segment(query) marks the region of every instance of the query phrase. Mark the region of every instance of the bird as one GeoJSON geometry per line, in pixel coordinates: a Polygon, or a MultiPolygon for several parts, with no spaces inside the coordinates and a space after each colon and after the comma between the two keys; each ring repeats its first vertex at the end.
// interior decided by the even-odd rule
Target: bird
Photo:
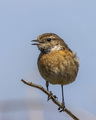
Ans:
{"type": "MultiPolygon", "coordinates": [[[[62,38],[57,35],[58,34],[52,33],[43,33],[37,37],[37,39],[31,41],[36,43],[31,44],[33,45],[37,45],[37,46],[40,51],[40,53],[37,62],[38,68],[41,75],[46,81],[46,87],[49,92],[49,83],[54,85],[58,84],[61,85],[62,95],[62,103],[63,109],[60,111],[64,111],[65,105],[64,99],[64,95],[63,86],[73,82],[76,79],[79,68],[79,61],[76,53],[71,50],[62,38]]],[[[60,108],[57,109],[60,110],[60,108]]]]}

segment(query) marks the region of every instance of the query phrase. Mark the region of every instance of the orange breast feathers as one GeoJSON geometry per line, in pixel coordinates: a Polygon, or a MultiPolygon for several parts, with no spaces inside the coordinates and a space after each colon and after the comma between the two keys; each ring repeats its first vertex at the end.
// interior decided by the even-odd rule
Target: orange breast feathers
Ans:
{"type": "Polygon", "coordinates": [[[77,58],[75,54],[70,52],[71,51],[65,50],[55,50],[47,54],[40,54],[39,58],[38,59],[38,65],[39,71],[41,75],[44,79],[48,81],[52,84],[61,84],[63,85],[68,84],[74,81],[76,77],[77,76],[79,63],[77,58]]]}
{"type": "Polygon", "coordinates": [[[79,63],[77,57],[76,59],[76,55],[72,55],[74,54],[67,50],[61,50],[57,51],[59,50],[55,50],[51,52],[50,53],[41,55],[41,53],[38,59],[38,66],[43,67],[43,69],[45,69],[49,71],[49,70],[53,71],[52,70],[55,72],[58,72],[60,70],[58,69],[65,71],[62,69],[68,69],[68,67],[75,66],[75,64],[78,68],[79,63]]]}

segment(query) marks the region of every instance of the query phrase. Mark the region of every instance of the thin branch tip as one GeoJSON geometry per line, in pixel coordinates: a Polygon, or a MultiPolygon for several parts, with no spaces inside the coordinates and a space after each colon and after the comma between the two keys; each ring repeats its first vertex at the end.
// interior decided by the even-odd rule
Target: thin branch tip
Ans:
{"type": "Polygon", "coordinates": [[[25,82],[23,81],[25,80],[21,79],[22,82],[25,82]]]}

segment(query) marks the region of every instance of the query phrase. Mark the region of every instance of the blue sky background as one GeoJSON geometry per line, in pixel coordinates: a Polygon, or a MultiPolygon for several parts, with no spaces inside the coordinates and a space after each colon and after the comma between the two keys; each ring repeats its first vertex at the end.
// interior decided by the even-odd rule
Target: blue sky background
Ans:
{"type": "MultiPolygon", "coordinates": [[[[66,107],[70,109],[73,113],[83,120],[96,120],[96,76],[95,78],[96,72],[96,0],[13,0],[2,0],[0,3],[0,63],[0,119],[8,120],[9,119],[15,120],[19,119],[28,120],[53,120],[51,119],[59,120],[57,119],[64,120],[62,119],[68,120],[72,119],[65,113],[59,113],[57,110],[57,106],[50,101],[46,102],[47,96],[40,91],[34,88],[28,87],[30,86],[25,85],[20,81],[22,78],[28,81],[31,81],[35,83],[40,84],[45,87],[45,81],[41,77],[38,71],[37,64],[37,60],[39,52],[36,46],[32,46],[30,41],[37,38],[37,36],[43,33],[50,32],[58,34],[62,38],[63,38],[70,48],[77,53],[80,62],[80,66],[78,75],[75,82],[71,84],[64,86],[65,98],[66,107]],[[20,104],[22,108],[18,108],[20,104]],[[32,106],[30,110],[31,103],[32,106]]],[[[54,86],[50,84],[50,89],[53,93],[57,95],[60,102],[61,102],[61,87],[58,85],[54,86]]]]}

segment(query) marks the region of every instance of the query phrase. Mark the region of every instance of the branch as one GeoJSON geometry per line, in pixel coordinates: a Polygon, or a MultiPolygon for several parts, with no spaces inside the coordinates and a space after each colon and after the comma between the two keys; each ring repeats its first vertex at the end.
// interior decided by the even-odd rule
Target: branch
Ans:
{"type": "MultiPolygon", "coordinates": [[[[31,82],[28,82],[22,79],[20,80],[25,84],[30,85],[28,86],[34,87],[39,89],[49,96],[50,96],[50,92],[48,91],[40,85],[35,84],[31,82]]],[[[72,112],[65,107],[64,111],[75,120],[81,120],[75,116],[72,112]]],[[[63,109],[63,107],[61,103],[52,95],[50,99],[52,99],[53,102],[58,106],[63,109]]]]}

